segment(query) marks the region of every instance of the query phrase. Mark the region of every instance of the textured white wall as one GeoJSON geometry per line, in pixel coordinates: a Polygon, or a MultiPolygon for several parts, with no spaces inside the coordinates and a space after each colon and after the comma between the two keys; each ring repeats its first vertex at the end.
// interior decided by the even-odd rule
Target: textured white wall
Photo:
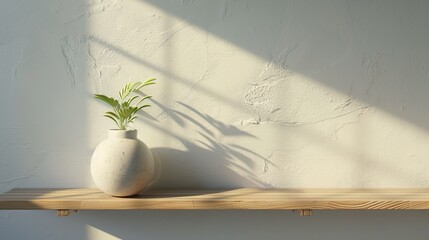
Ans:
{"type": "MultiPolygon", "coordinates": [[[[107,107],[91,98],[93,93],[115,94],[126,82],[158,77],[158,84],[146,89],[154,98],[153,105],[133,126],[139,130],[140,138],[150,146],[158,159],[157,187],[429,187],[429,114],[427,110],[429,79],[429,1],[348,1],[344,0],[310,1],[200,1],[42,0],[36,1],[2,0],[0,4],[0,193],[15,187],[93,187],[89,172],[89,160],[94,148],[114,125],[102,116],[107,107]]],[[[429,232],[426,225],[429,218],[425,212],[316,212],[313,218],[301,218],[290,212],[272,211],[144,211],[137,212],[90,211],[59,219],[50,211],[1,211],[0,216],[0,239],[284,239],[288,236],[292,239],[423,239],[429,232]]]]}

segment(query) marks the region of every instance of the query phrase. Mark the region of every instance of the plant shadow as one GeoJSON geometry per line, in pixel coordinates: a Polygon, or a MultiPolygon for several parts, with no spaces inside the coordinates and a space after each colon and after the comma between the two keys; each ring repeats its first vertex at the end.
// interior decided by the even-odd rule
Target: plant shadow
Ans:
{"type": "Polygon", "coordinates": [[[175,133],[156,124],[158,122],[143,120],[152,127],[162,131],[176,141],[177,148],[167,147],[156,147],[151,149],[156,161],[156,176],[152,188],[220,188],[257,187],[270,188],[270,184],[260,180],[257,174],[263,172],[263,166],[267,164],[275,165],[264,157],[239,143],[238,139],[244,139],[258,141],[257,137],[230,124],[226,124],[209,115],[202,112],[189,105],[182,102],[177,102],[178,107],[174,110],[152,99],[150,100],[166,113],[174,122],[177,126],[175,133]]]}

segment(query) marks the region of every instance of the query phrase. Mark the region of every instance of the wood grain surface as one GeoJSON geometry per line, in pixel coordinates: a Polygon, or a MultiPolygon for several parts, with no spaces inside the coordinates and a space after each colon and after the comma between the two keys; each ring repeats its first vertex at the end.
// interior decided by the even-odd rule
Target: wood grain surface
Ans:
{"type": "Polygon", "coordinates": [[[14,189],[0,195],[0,210],[46,209],[101,210],[160,209],[277,209],[293,210],[297,209],[301,210],[330,209],[359,209],[363,210],[382,209],[429,209],[429,189],[251,189],[247,188],[233,189],[210,189],[206,190],[188,189],[155,190],[136,196],[124,198],[112,197],[105,194],[96,189],[14,189]]]}

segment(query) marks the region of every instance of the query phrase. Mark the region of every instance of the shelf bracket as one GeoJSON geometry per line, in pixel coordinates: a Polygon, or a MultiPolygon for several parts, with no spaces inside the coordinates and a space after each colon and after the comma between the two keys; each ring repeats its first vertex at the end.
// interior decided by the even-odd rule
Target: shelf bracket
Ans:
{"type": "Polygon", "coordinates": [[[300,216],[312,216],[312,210],[310,209],[299,209],[297,210],[293,210],[295,213],[295,211],[299,211],[300,216]]]}
{"type": "Polygon", "coordinates": [[[57,212],[57,216],[68,216],[72,213],[70,212],[78,212],[78,210],[62,209],[58,209],[57,212]]]}

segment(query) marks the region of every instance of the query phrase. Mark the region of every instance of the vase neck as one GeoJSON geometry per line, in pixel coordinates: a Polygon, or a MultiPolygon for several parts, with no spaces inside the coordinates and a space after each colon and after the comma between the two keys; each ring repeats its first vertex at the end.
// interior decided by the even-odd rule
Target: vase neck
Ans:
{"type": "Polygon", "coordinates": [[[136,129],[132,130],[123,130],[111,129],[109,130],[108,131],[108,137],[111,138],[118,138],[133,139],[137,139],[137,131],[136,129]]]}

